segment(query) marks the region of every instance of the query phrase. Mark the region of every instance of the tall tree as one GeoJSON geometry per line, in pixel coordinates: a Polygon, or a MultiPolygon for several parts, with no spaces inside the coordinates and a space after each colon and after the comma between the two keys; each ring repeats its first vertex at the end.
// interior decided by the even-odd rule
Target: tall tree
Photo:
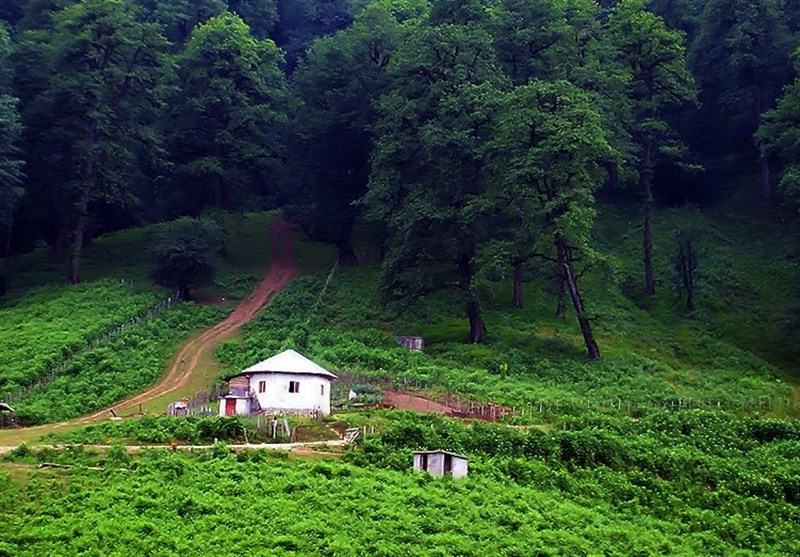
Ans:
{"type": "Polygon", "coordinates": [[[287,69],[289,73],[293,72],[299,62],[304,56],[310,46],[315,39],[346,28],[353,22],[349,0],[278,0],[279,21],[275,29],[274,35],[276,42],[286,53],[287,69]]]}
{"type": "Polygon", "coordinates": [[[16,70],[14,86],[21,101],[21,115],[24,129],[23,146],[26,163],[25,193],[19,207],[16,229],[17,247],[25,239],[24,247],[30,247],[35,240],[43,239],[50,245],[53,261],[61,261],[69,236],[69,218],[70,208],[66,198],[65,176],[70,175],[69,140],[58,125],[59,112],[54,109],[52,98],[45,93],[51,85],[52,50],[51,43],[55,27],[54,16],[73,1],[69,0],[31,0],[26,4],[23,18],[17,27],[17,40],[13,59],[16,70]]]}
{"type": "Polygon", "coordinates": [[[225,11],[227,7],[225,0],[136,0],[143,8],[146,16],[149,21],[157,22],[163,26],[165,36],[172,44],[175,49],[179,49],[187,40],[196,26],[225,11]]]}
{"type": "Polygon", "coordinates": [[[78,282],[81,258],[92,202],[100,200],[107,203],[125,204],[130,202],[130,175],[136,164],[137,154],[142,144],[154,140],[153,130],[142,115],[157,105],[161,61],[160,54],[167,45],[157,25],[142,22],[136,7],[124,0],[85,0],[57,12],[54,18],[55,27],[49,44],[50,60],[48,87],[43,94],[51,105],[59,133],[68,139],[70,174],[66,176],[69,200],[74,203],[74,229],[69,277],[71,282],[78,282]]]}
{"type": "Polygon", "coordinates": [[[505,97],[497,124],[492,149],[496,178],[495,185],[505,202],[503,206],[523,210],[527,226],[537,226],[540,231],[536,248],[539,254],[554,261],[568,291],[590,359],[600,359],[600,352],[591,328],[591,321],[579,288],[579,273],[574,269],[577,253],[592,256],[589,239],[595,213],[594,192],[602,181],[602,163],[613,155],[609,141],[610,133],[604,125],[602,116],[595,107],[594,98],[579,88],[565,81],[549,82],[533,81],[517,88],[505,97]]]}
{"type": "Polygon", "coordinates": [[[369,5],[359,16],[351,28],[317,40],[293,76],[294,91],[300,100],[293,127],[296,133],[294,144],[295,162],[289,183],[288,210],[310,235],[319,240],[336,244],[339,250],[339,263],[345,265],[357,263],[352,240],[352,230],[360,208],[353,203],[366,193],[373,143],[372,127],[377,119],[376,102],[387,90],[390,84],[387,67],[395,52],[407,24],[401,25],[390,11],[381,5],[369,5]]]}
{"type": "Polygon", "coordinates": [[[279,15],[278,12],[277,0],[228,0],[228,9],[232,12],[240,16],[250,28],[252,34],[256,37],[261,39],[266,38],[271,34],[278,20],[279,15]]]}
{"type": "MultiPolygon", "coordinates": [[[[611,140],[615,147],[613,160],[605,161],[612,187],[616,187],[621,160],[630,156],[631,147],[629,134],[624,124],[630,117],[630,103],[627,97],[627,76],[622,65],[615,57],[616,50],[604,29],[600,9],[594,0],[566,0],[555,2],[530,2],[523,0],[502,0],[491,11],[492,17],[489,25],[500,60],[506,73],[515,84],[522,85],[532,80],[567,80],[593,93],[595,103],[605,118],[605,126],[613,132],[611,140]]],[[[507,246],[513,268],[513,300],[516,307],[521,306],[521,281],[525,264],[532,258],[535,230],[530,230],[520,211],[516,210],[510,214],[508,224],[510,242],[507,246]]]]}
{"type": "MultiPolygon", "coordinates": [[[[0,21],[0,230],[4,230],[5,240],[2,247],[7,261],[10,256],[11,246],[12,226],[16,204],[21,194],[20,186],[23,162],[21,157],[20,144],[22,129],[18,106],[18,99],[13,95],[11,65],[9,61],[12,45],[8,31],[4,23],[0,21]]],[[[0,296],[4,292],[7,279],[8,266],[4,265],[5,272],[0,277],[0,296]]]]}
{"type": "Polygon", "coordinates": [[[211,284],[215,276],[222,244],[222,231],[214,221],[184,217],[165,225],[156,238],[152,250],[155,267],[152,276],[158,284],[178,288],[182,299],[191,299],[191,288],[211,284]]]}
{"type": "MultiPolygon", "coordinates": [[[[714,139],[745,156],[752,148],[752,136],[761,123],[763,113],[773,106],[783,86],[791,80],[790,56],[798,41],[788,30],[785,9],[786,3],[782,0],[708,0],[702,14],[700,31],[693,50],[693,69],[698,76],[703,93],[702,102],[721,115],[716,123],[721,132],[714,139]],[[734,144],[725,136],[733,136],[734,144]]],[[[771,195],[770,170],[766,144],[761,140],[757,146],[757,156],[761,172],[761,194],[767,200],[771,195]]]]}
{"type": "Polygon", "coordinates": [[[614,41],[627,68],[629,75],[629,96],[632,102],[631,134],[638,146],[637,160],[644,200],[644,223],[643,227],[645,294],[652,297],[656,290],[653,268],[653,236],[652,227],[654,199],[655,168],[660,156],[679,161],[685,150],[685,146],[677,140],[667,115],[671,109],[694,102],[696,97],[693,79],[687,67],[684,40],[681,32],[669,29],[661,18],[645,10],[643,0],[622,0],[614,10],[610,22],[614,41]]]}
{"type": "Polygon", "coordinates": [[[238,15],[225,13],[197,27],[177,60],[175,91],[169,103],[168,128],[170,151],[174,159],[177,190],[167,193],[180,199],[181,209],[196,215],[209,202],[218,207],[241,207],[248,194],[265,183],[272,184],[281,158],[281,127],[286,119],[287,90],[284,76],[280,68],[283,56],[272,40],[256,40],[238,15]]]}
{"type": "MultiPolygon", "coordinates": [[[[800,206],[800,77],[797,77],[793,83],[785,89],[775,108],[767,112],[756,137],[757,142],[764,145],[770,154],[778,156],[784,164],[779,181],[779,189],[793,205],[800,206]]],[[[800,49],[795,56],[797,74],[800,75],[800,49]]]]}
{"type": "Polygon", "coordinates": [[[482,243],[496,233],[490,216],[493,212],[484,161],[485,152],[491,132],[491,124],[500,91],[506,87],[506,81],[497,69],[490,36],[474,25],[442,25],[434,27],[423,26],[412,33],[389,64],[395,86],[379,103],[380,117],[376,125],[377,141],[366,202],[374,214],[385,222],[389,231],[384,264],[383,288],[386,295],[410,299],[444,288],[452,288],[459,292],[469,321],[469,342],[480,343],[486,331],[479,299],[478,253],[482,243]]]}

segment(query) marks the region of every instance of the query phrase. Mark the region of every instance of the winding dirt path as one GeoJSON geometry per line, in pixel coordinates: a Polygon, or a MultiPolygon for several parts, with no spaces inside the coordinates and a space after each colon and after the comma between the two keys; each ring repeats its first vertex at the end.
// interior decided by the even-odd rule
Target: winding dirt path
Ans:
{"type": "Polygon", "coordinates": [[[293,240],[290,224],[280,219],[271,226],[269,239],[271,244],[272,264],[266,276],[256,287],[225,319],[209,329],[200,333],[185,343],[172,361],[170,368],[157,384],[134,396],[86,416],[65,422],[25,428],[0,431],[2,444],[9,445],[36,438],[50,431],[70,426],[82,425],[108,418],[112,411],[119,413],[125,408],[129,408],[162,397],[179,389],[187,384],[202,357],[213,352],[218,345],[229,338],[242,326],[254,318],[286,285],[297,273],[294,263],[293,240]]]}

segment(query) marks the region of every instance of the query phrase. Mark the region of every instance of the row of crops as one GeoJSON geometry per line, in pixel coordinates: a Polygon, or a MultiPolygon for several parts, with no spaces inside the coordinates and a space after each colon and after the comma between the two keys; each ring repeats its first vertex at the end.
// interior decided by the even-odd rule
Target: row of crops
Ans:
{"type": "Polygon", "coordinates": [[[107,280],[83,284],[67,288],[54,286],[44,287],[31,292],[15,303],[0,308],[0,358],[4,364],[0,368],[0,396],[15,393],[21,388],[31,384],[103,335],[110,329],[123,324],[145,312],[159,302],[163,295],[153,290],[139,290],[121,281],[107,280]]]}
{"type": "MultiPolygon", "coordinates": [[[[741,421],[729,415],[689,412],[657,414],[637,422],[621,418],[573,424],[547,432],[534,429],[526,432],[496,425],[467,426],[452,420],[412,415],[391,415],[392,425],[344,455],[345,462],[322,461],[304,462],[262,451],[229,452],[224,443],[197,455],[155,450],[133,458],[118,446],[103,454],[77,448],[58,453],[45,449],[35,455],[23,447],[8,457],[16,466],[50,461],[75,466],[67,471],[30,470],[31,478],[13,479],[0,468],[0,532],[0,555],[227,555],[370,556],[527,556],[623,555],[782,556],[799,554],[800,488],[797,455],[800,431],[794,422],[756,418],[741,421]],[[442,447],[463,451],[470,459],[470,475],[464,480],[436,479],[410,471],[412,449],[442,447]]],[[[206,419],[208,427],[224,422],[206,419]]]]}

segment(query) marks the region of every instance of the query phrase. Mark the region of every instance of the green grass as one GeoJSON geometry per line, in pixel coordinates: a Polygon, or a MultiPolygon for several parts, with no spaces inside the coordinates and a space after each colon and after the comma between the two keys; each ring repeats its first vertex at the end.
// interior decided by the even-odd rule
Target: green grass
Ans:
{"type": "Polygon", "coordinates": [[[3,363],[0,375],[0,395],[14,393],[21,387],[31,384],[49,370],[85,347],[87,342],[101,336],[114,327],[123,324],[129,319],[145,312],[161,300],[159,293],[152,290],[142,290],[110,280],[80,284],[73,288],[43,287],[30,292],[25,298],[0,308],[0,351],[3,363]]]}
{"type": "MultiPolygon", "coordinates": [[[[51,263],[44,248],[21,257],[15,262],[15,289],[8,298],[0,300],[0,357],[4,362],[0,370],[0,394],[16,393],[19,387],[29,385],[67,357],[71,360],[53,381],[38,386],[14,402],[20,422],[28,424],[67,419],[95,410],[143,389],[159,377],[179,344],[192,332],[212,325],[225,315],[220,309],[185,304],[145,323],[126,328],[122,334],[97,346],[89,346],[90,341],[138,316],[168,295],[168,291],[154,286],[148,278],[152,266],[148,246],[161,225],[121,231],[98,238],[86,251],[83,270],[84,283],[74,286],[65,285],[66,266],[51,263]]],[[[278,215],[274,212],[223,216],[227,253],[221,260],[217,284],[199,293],[201,298],[215,293],[228,299],[222,308],[231,308],[230,302],[244,297],[264,275],[270,264],[269,228],[278,215]]]]}
{"type": "Polygon", "coordinates": [[[411,556],[646,555],[793,555],[800,550],[796,535],[800,512],[791,497],[798,497],[796,428],[782,433],[796,438],[743,439],[724,449],[703,439],[716,428],[675,436],[672,428],[695,423],[690,420],[647,423],[653,434],[625,431],[614,434],[596,430],[520,433],[492,426],[468,428],[452,422],[410,417],[397,419],[393,428],[345,456],[350,463],[321,460],[299,462],[257,450],[230,454],[224,444],[196,456],[154,450],[133,458],[118,448],[101,455],[74,448],[59,454],[46,450],[34,455],[18,449],[12,460],[17,463],[60,462],[78,467],[57,473],[37,470],[29,480],[14,480],[0,469],[0,530],[8,533],[0,543],[0,552],[17,556],[48,554],[71,555],[189,554],[240,555],[257,547],[259,555],[411,556]],[[433,442],[466,448],[470,461],[470,477],[457,481],[410,473],[410,449],[433,442]],[[103,466],[103,471],[87,470],[85,465],[103,466]],[[763,465],[772,467],[769,475],[760,474],[763,465]]]}

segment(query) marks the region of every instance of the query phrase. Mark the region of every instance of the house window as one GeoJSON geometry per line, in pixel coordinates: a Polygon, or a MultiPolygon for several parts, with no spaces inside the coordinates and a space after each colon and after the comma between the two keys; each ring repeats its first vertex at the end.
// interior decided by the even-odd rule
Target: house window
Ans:
{"type": "Polygon", "coordinates": [[[292,393],[299,393],[299,381],[290,381],[289,384],[289,392],[292,393]]]}
{"type": "Polygon", "coordinates": [[[260,393],[264,393],[266,390],[266,381],[259,381],[258,388],[258,392],[260,393]]]}
{"type": "Polygon", "coordinates": [[[324,396],[324,384],[322,385],[320,385],[320,395],[323,396],[324,396]]]}

